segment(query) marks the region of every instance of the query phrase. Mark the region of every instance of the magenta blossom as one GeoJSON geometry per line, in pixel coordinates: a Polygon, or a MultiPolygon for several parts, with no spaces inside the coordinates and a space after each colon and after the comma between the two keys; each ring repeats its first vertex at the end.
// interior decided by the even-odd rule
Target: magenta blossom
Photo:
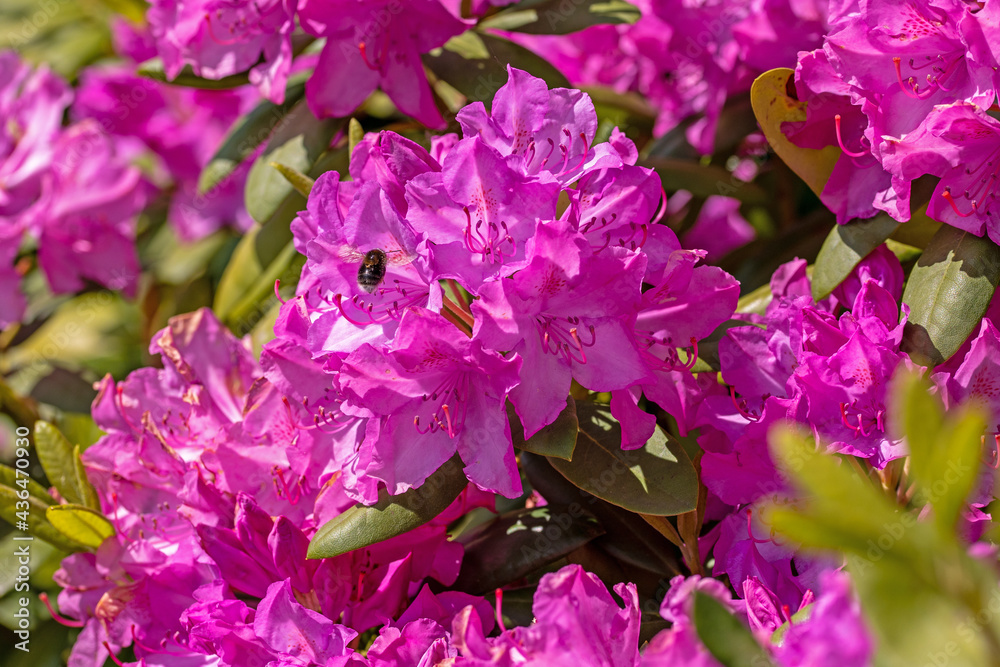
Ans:
{"type": "Polygon", "coordinates": [[[303,0],[299,7],[299,19],[306,32],[327,39],[314,74],[306,85],[310,107],[317,116],[348,116],[377,87],[381,87],[402,111],[433,128],[443,128],[444,122],[435,104],[420,56],[439,46],[466,29],[466,25],[448,12],[438,0],[411,0],[405,4],[397,0],[335,0],[331,1],[303,0]]]}
{"type": "Polygon", "coordinates": [[[278,103],[284,99],[286,82],[292,61],[291,34],[295,26],[295,3],[291,0],[253,0],[246,2],[235,0],[153,0],[147,15],[151,32],[169,78],[175,78],[186,65],[191,65],[196,75],[211,79],[219,79],[248,70],[251,83],[255,85],[264,97],[278,103]]]}
{"type": "MultiPolygon", "coordinates": [[[[404,314],[391,349],[380,349],[365,344],[345,358],[339,381],[351,406],[359,406],[377,417],[369,420],[364,444],[358,454],[358,463],[367,476],[385,483],[391,493],[396,494],[419,485],[457,451],[465,464],[467,477],[482,488],[515,498],[521,491],[504,406],[508,392],[517,385],[520,360],[507,360],[484,349],[480,340],[471,340],[441,316],[423,309],[410,309],[404,314]]],[[[377,498],[365,494],[364,500],[371,502],[377,498]]]]}
{"type": "Polygon", "coordinates": [[[563,223],[542,223],[537,228],[530,264],[511,279],[485,284],[472,310],[476,317],[474,337],[493,349],[514,351],[524,359],[521,381],[510,396],[523,423],[527,438],[554,420],[564,406],[572,378],[593,391],[621,390],[647,377],[633,332],[646,256],[619,248],[612,248],[606,253],[595,255],[586,240],[563,223]]]}

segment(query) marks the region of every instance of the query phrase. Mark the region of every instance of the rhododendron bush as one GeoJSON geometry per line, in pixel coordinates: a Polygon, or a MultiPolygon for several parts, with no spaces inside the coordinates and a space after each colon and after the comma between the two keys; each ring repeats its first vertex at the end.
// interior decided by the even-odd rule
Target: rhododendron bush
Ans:
{"type": "Polygon", "coordinates": [[[290,667],[514,666],[693,667],[1000,664],[1000,531],[992,519],[1000,446],[1000,111],[1000,9],[995,0],[792,2],[781,0],[135,0],[95,3],[18,0],[0,7],[0,510],[3,665],[290,667]]]}

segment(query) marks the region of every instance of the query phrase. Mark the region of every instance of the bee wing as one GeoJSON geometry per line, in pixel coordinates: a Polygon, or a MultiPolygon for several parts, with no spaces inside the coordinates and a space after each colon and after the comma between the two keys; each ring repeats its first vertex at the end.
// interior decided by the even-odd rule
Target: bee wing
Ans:
{"type": "Polygon", "coordinates": [[[346,262],[353,263],[361,262],[365,258],[365,253],[360,252],[359,250],[351,246],[345,244],[336,249],[337,257],[346,262]]]}
{"type": "Polygon", "coordinates": [[[387,263],[393,266],[404,266],[410,264],[416,259],[416,255],[412,255],[401,249],[400,250],[386,251],[386,259],[387,263]]]}

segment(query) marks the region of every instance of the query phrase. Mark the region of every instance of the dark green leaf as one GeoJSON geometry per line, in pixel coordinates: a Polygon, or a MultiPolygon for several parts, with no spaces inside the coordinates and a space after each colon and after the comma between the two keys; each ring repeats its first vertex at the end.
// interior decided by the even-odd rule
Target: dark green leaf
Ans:
{"type": "Polygon", "coordinates": [[[203,78],[194,74],[190,66],[186,66],[174,79],[168,79],[162,60],[158,56],[142,63],[138,67],[138,74],[154,80],[174,85],[202,89],[217,90],[237,88],[249,84],[249,77],[247,72],[227,76],[217,80],[203,78]]]}
{"type": "Polygon", "coordinates": [[[18,496],[18,489],[0,485],[0,518],[17,528],[23,533],[24,529],[19,524],[18,511],[27,511],[27,533],[44,540],[59,549],[68,553],[91,550],[87,545],[70,538],[55,528],[46,518],[46,510],[51,507],[57,507],[44,502],[34,495],[29,495],[27,500],[28,504],[28,510],[19,510],[17,504],[21,500],[18,496]]]}
{"type": "Polygon", "coordinates": [[[512,582],[572,552],[605,532],[594,516],[587,512],[577,503],[571,506],[555,505],[519,510],[507,514],[461,537],[465,550],[461,571],[455,585],[455,589],[481,595],[512,582]]]}
{"type": "Polygon", "coordinates": [[[493,15],[480,24],[483,28],[504,30],[524,33],[560,35],[579,31],[594,25],[607,24],[633,24],[642,16],[640,10],[633,5],[622,0],[574,0],[570,2],[563,0],[523,0],[518,3],[493,15]]]}
{"type": "Polygon", "coordinates": [[[552,466],[578,487],[609,502],[634,512],[656,515],[675,515],[694,510],[697,504],[698,490],[697,472],[683,448],[658,426],[653,435],[643,448],[627,451],[621,450],[621,427],[612,415],[609,407],[592,403],[578,403],[579,432],[572,462],[550,457],[552,466]]]}
{"type": "Polygon", "coordinates": [[[560,458],[568,461],[572,459],[578,432],[578,424],[575,401],[571,397],[567,397],[567,406],[559,415],[553,423],[544,427],[525,442],[524,435],[524,429],[511,403],[507,403],[507,412],[510,424],[513,447],[536,454],[560,458]]]}
{"type": "Polygon", "coordinates": [[[268,140],[275,128],[282,123],[292,108],[304,97],[305,91],[304,77],[299,76],[297,81],[294,76],[286,90],[284,103],[278,104],[268,101],[263,101],[252,110],[237,120],[230,129],[221,145],[201,172],[198,183],[198,191],[202,196],[225,179],[262,144],[268,140]]]}
{"type": "Polygon", "coordinates": [[[669,191],[684,189],[690,192],[697,198],[705,198],[715,195],[725,196],[735,198],[745,204],[756,205],[766,205],[770,197],[759,185],[738,180],[730,171],[718,166],[704,166],[687,160],[664,158],[646,158],[641,165],[655,169],[661,177],[664,187],[669,191]]]}
{"type": "MultiPolygon", "coordinates": [[[[85,504],[93,491],[92,487],[89,492],[80,487],[77,470],[78,464],[76,460],[78,456],[73,446],[54,425],[44,421],[38,421],[35,425],[35,445],[39,460],[50,482],[69,503],[85,504]]],[[[81,481],[89,486],[85,476],[81,481]]]]}
{"type": "Polygon", "coordinates": [[[579,488],[556,471],[547,458],[523,452],[520,456],[521,467],[532,487],[550,502],[572,507],[575,502],[595,516],[607,532],[592,543],[621,563],[655,573],[662,577],[671,577],[681,573],[678,564],[678,551],[658,532],[638,515],[600,499],[579,488]]]}
{"type": "Polygon", "coordinates": [[[287,198],[295,193],[292,184],[270,166],[270,162],[277,162],[305,174],[309,173],[320,157],[329,147],[332,139],[345,123],[343,119],[315,119],[305,101],[301,100],[291,109],[270,138],[264,152],[254,163],[247,178],[245,193],[247,212],[257,221],[263,223],[271,218],[287,198]]]}
{"type": "Polygon", "coordinates": [[[421,486],[396,496],[390,496],[383,491],[378,502],[372,506],[355,506],[323,525],[312,538],[308,552],[308,558],[328,558],[372,545],[404,533],[422,525],[435,518],[455,500],[468,484],[460,457],[456,454],[424,482],[421,486]]]}
{"type": "Polygon", "coordinates": [[[878,247],[900,226],[897,222],[883,212],[868,220],[855,220],[843,225],[836,225],[825,240],[817,258],[812,278],[812,288],[813,298],[816,302],[829,295],[843,280],[847,278],[861,260],[878,247]]]}
{"type": "Polygon", "coordinates": [[[526,71],[537,77],[544,79],[550,88],[570,86],[567,79],[549,62],[525,48],[512,42],[489,34],[469,31],[453,38],[441,48],[423,56],[424,62],[437,77],[445,81],[467,97],[470,102],[477,101],[489,102],[500,88],[507,83],[507,64],[526,71]]]}
{"type": "Polygon", "coordinates": [[[933,237],[912,271],[905,288],[902,301],[910,306],[910,315],[905,327],[901,348],[922,365],[936,365],[950,358],[978,326],[1000,280],[1000,248],[988,238],[981,238],[944,224],[933,237]]]}
{"type": "Polygon", "coordinates": [[[693,600],[693,618],[698,637],[716,660],[726,667],[773,667],[773,663],[765,650],[757,643],[749,629],[740,622],[724,605],[709,594],[696,589],[693,600]]]}

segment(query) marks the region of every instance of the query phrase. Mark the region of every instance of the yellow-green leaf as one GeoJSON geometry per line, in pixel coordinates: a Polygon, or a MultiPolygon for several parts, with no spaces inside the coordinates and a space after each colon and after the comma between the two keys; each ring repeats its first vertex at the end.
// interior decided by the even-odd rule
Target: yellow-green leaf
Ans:
{"type": "Polygon", "coordinates": [[[820,196],[841,154],[839,147],[829,146],[820,150],[801,148],[791,143],[782,132],[782,123],[806,120],[806,103],[792,99],[786,94],[787,86],[793,74],[793,70],[786,68],[777,68],[764,73],[755,80],[751,89],[751,100],[754,113],[769,143],[778,155],[813,191],[816,195],[820,196]]]}
{"type": "Polygon", "coordinates": [[[71,539],[94,549],[98,548],[105,539],[115,534],[115,529],[108,519],[102,514],[85,506],[72,504],[50,506],[45,510],[46,517],[52,525],[60,532],[71,539]]]}

